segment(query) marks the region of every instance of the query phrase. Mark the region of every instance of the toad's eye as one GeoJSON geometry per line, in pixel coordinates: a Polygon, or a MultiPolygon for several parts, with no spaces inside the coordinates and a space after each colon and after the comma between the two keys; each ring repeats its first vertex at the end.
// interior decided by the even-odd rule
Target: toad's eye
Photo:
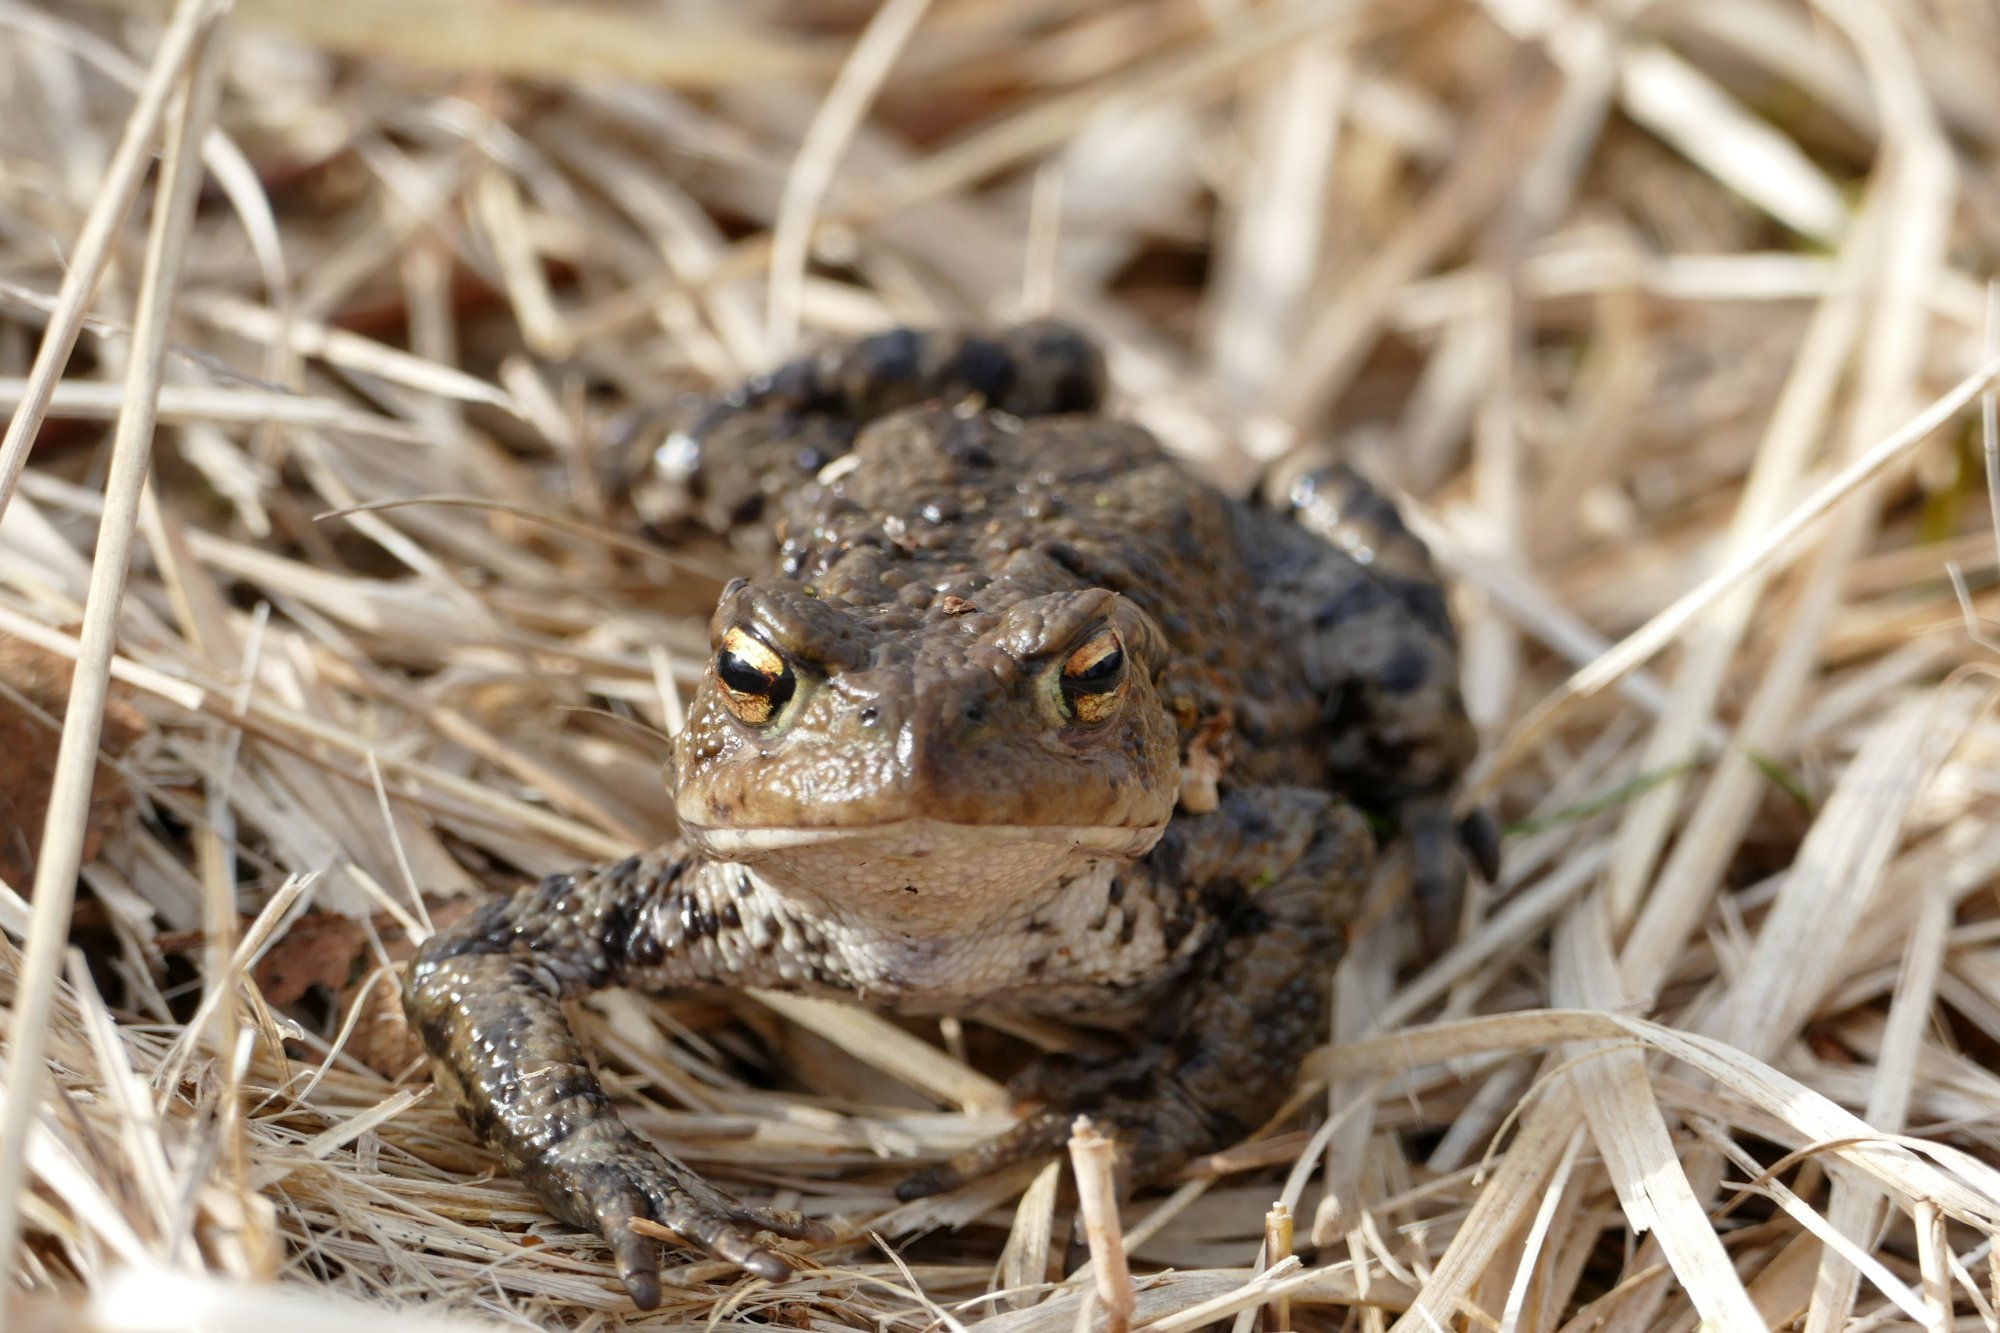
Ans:
{"type": "Polygon", "coordinates": [[[1059,684],[1064,713],[1077,721],[1088,724],[1103,722],[1116,710],[1126,679],[1126,661],[1122,643],[1114,631],[1105,629],[1070,654],[1061,665],[1059,684]]]}
{"type": "Polygon", "coordinates": [[[714,666],[725,704],[736,717],[749,725],[764,726],[774,720],[796,691],[796,677],[788,662],[768,645],[742,628],[731,628],[725,635],[714,666]]]}

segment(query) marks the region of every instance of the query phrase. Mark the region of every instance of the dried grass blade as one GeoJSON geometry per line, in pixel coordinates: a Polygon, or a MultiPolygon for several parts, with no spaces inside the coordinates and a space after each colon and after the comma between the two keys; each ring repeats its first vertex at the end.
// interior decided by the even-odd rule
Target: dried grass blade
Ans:
{"type": "MultiPolygon", "coordinates": [[[[266,422],[319,429],[396,443],[426,447],[436,441],[419,427],[355,409],[331,400],[304,397],[271,390],[171,384],[161,387],[159,420],[176,424],[254,425],[266,422]]],[[[122,388],[114,384],[69,380],[56,385],[45,411],[52,418],[109,419],[116,416],[122,403],[122,388]]],[[[28,399],[30,384],[26,380],[0,380],[0,411],[17,411],[28,399]]]]}
{"type": "MultiPolygon", "coordinates": [[[[1006,1242],[995,1265],[995,1285],[999,1291],[1040,1291],[1048,1279],[1053,1241],[1055,1214],[1061,1181],[1062,1162],[1052,1158],[1038,1174],[1019,1200],[1006,1242]]],[[[1033,1305],[1033,1298],[1017,1297],[1012,1303],[1016,1309],[1033,1305]]]]}
{"type": "Polygon", "coordinates": [[[88,1333],[265,1333],[277,1328],[292,1333],[351,1333],[362,1327],[373,1333],[499,1333],[504,1326],[483,1321],[392,1310],[378,1303],[362,1304],[330,1294],[228,1282],[169,1273],[158,1269],[135,1268],[113,1275],[88,1303],[88,1333]]]}
{"type": "Polygon", "coordinates": [[[852,1055],[912,1087],[969,1111],[984,1112],[1003,1110],[1011,1103],[1005,1088],[996,1081],[973,1070],[888,1021],[878,1014],[828,1000],[761,990],[754,993],[762,1003],[852,1055]]]}
{"type": "MultiPolygon", "coordinates": [[[[1840,269],[1845,280],[1816,308],[1757,448],[1751,475],[1732,516],[1727,540],[1732,550],[1748,549],[1782,513],[1830,409],[1864,312],[1859,280],[1875,252],[1872,210],[1849,244],[1840,269]]],[[[1762,579],[1754,573],[1701,624],[1689,630],[1690,644],[1668,707],[1653,731],[1642,764],[1648,771],[1683,760],[1714,725],[1713,710],[1731,662],[1756,609],[1762,579]]],[[[1614,927],[1621,936],[1629,929],[1687,783],[1676,776],[1640,797],[1621,821],[1607,889],[1614,927]]],[[[1686,931],[1678,918],[1657,927],[1676,952],[1686,931]]],[[[1657,890],[1646,911],[1658,920],[1676,905],[1660,901],[1657,890]]],[[[1666,964],[1665,958],[1644,963],[1645,971],[1657,974],[1666,964]]],[[[1698,904],[1690,901],[1683,916],[1693,916],[1698,904]]]]}
{"type": "MultiPolygon", "coordinates": [[[[498,0],[472,12],[450,0],[351,0],[333,9],[304,0],[249,0],[240,6],[244,22],[278,30],[312,46],[359,56],[387,57],[414,64],[491,75],[585,80],[627,79],[650,85],[705,89],[772,79],[812,78],[829,64],[823,52],[808,44],[764,38],[722,24],[666,21],[606,4],[573,4],[554,11],[529,0],[498,0]]],[[[93,0],[100,5],[144,14],[158,12],[161,0],[93,0]]]]}
{"type": "Polygon", "coordinates": [[[1837,241],[1847,226],[1847,215],[1839,190],[1793,141],[1754,116],[1724,90],[1672,52],[1653,44],[1629,50],[1620,69],[1621,100],[1634,119],[1660,135],[1708,172],[1785,225],[1824,244],[1837,241]]]}
{"type": "Polygon", "coordinates": [[[853,136],[894,63],[930,7],[930,0],[884,0],[870,19],[810,124],[785,183],[772,236],[765,336],[766,351],[781,353],[792,346],[798,334],[801,301],[817,211],[837,172],[844,149],[853,136]]]}
{"type": "MultiPolygon", "coordinates": [[[[1865,1112],[1869,1122],[1887,1133],[1903,1130],[1925,1031],[1929,1024],[1955,903],[1944,885],[1928,882],[1919,887],[1918,909],[1904,953],[1901,971],[1882,1040],[1875,1085],[1865,1112]]],[[[1839,1248],[1828,1246],[1821,1258],[1808,1322],[1826,1326],[1850,1317],[1859,1271],[1839,1248]]],[[[1868,1235],[1880,1226],[1881,1194],[1862,1181],[1836,1179],[1826,1217],[1829,1230],[1847,1237],[1868,1235]]],[[[1866,743],[1844,778],[1868,793],[1872,784],[1896,781],[1876,768],[1863,771],[1871,747],[1866,743]]],[[[1835,803],[1831,800],[1814,829],[1834,826],[1835,803]]],[[[1808,848],[1802,848],[1796,865],[1806,866],[1814,835],[1808,835],[1808,848]]],[[[1886,818],[1886,812],[1875,810],[1853,816],[1862,819],[1886,818]]],[[[1848,864],[1852,861],[1814,861],[1810,865],[1848,864]]],[[[1769,930],[1777,930],[1775,909],[1769,930]]],[[[1915,775],[1898,774],[1906,783],[1915,775]]],[[[1919,1201],[1918,1210],[1931,1206],[1919,1201]]],[[[1914,793],[1902,797],[1906,804],[1914,793]]]]}
{"type": "Polygon", "coordinates": [[[1436,1329],[1453,1327],[1459,1318],[1459,1307],[1517,1229],[1531,1222],[1546,1183],[1558,1165],[1575,1129],[1573,1118],[1548,1102],[1531,1111],[1507,1148],[1504,1160],[1478,1193],[1462,1224],[1407,1310],[1392,1327],[1392,1333],[1432,1333],[1436,1329]]]}
{"type": "Polygon", "coordinates": [[[1594,693],[1655,655],[1704,611],[1753,575],[1782,567],[1795,553],[1787,550],[1793,541],[1937,430],[1945,426],[2000,378],[2000,358],[1990,359],[1891,434],[1857,456],[1778,523],[1753,547],[1746,549],[1569,680],[1537,705],[1482,762],[1472,786],[1482,792],[1493,778],[1516,763],[1528,747],[1546,734],[1558,716],[1574,701],[1594,693]]]}
{"type": "Polygon", "coordinates": [[[1112,105],[1132,107],[1170,98],[1204,93],[1240,67],[1305,36],[1347,21],[1362,7],[1358,0],[1302,0],[1291,5],[1245,9],[1197,40],[1134,69],[1123,69],[1093,85],[1035,104],[977,130],[896,174],[867,205],[868,216],[886,216],[965,188],[1060,143],[1091,117],[1112,105]]]}
{"type": "Polygon", "coordinates": [[[1758,936],[1755,950],[1726,1006],[1713,1015],[1707,1028],[1746,1052],[1769,1059],[1793,1035],[1830,986],[1844,943],[1876,890],[1912,804],[1937,761],[1940,735],[1955,741],[1983,694],[1961,686],[1933,697],[1909,700],[1873,729],[1815,821],[1758,936]]]}
{"type": "Polygon", "coordinates": [[[334,1126],[306,1141],[301,1147],[305,1155],[315,1159],[324,1159],[333,1152],[392,1119],[430,1095],[432,1088],[407,1089],[379,1104],[334,1126]]]}
{"type": "Polygon", "coordinates": [[[1104,1333],[1128,1333],[1134,1307],[1133,1287],[1121,1235],[1114,1162],[1115,1146],[1088,1118],[1080,1117],[1076,1122],[1068,1147],[1077,1186],[1083,1229],[1094,1269],[1094,1293],[1105,1314],[1104,1333]]]}
{"type": "MultiPolygon", "coordinates": [[[[116,236],[130,212],[151,163],[151,152],[178,81],[198,50],[208,27],[226,7],[226,0],[179,0],[165,29],[144,86],[124,130],[117,149],[70,254],[64,280],[27,380],[25,393],[0,440],[0,516],[4,516],[56,384],[75,347],[116,236]]],[[[8,1229],[0,1224],[0,1238],[8,1229]]]]}
{"type": "MultiPolygon", "coordinates": [[[[1763,1328],[1761,1318],[1680,1162],[1640,1053],[1628,1046],[1572,1048],[1568,1075],[1633,1232],[1654,1234],[1684,1290],[1705,1321],[1716,1328],[1752,1331],[1763,1328]]],[[[1552,991],[1558,1003],[1614,1009],[1625,1002],[1601,902],[1593,899],[1572,910],[1557,932],[1552,991]]]]}
{"type": "Polygon", "coordinates": [[[512,397],[502,389],[454,367],[442,365],[347,330],[307,320],[287,320],[281,313],[230,296],[198,291],[185,300],[188,315],[219,330],[275,346],[288,346],[296,355],[320,358],[344,370],[375,376],[404,388],[457,401],[488,404],[519,418],[524,415],[512,397]]]}
{"type": "Polygon", "coordinates": [[[1697,1129],[1710,1144],[1740,1168],[1760,1179],[1754,1190],[1770,1197],[1824,1247],[1820,1262],[1817,1289],[1826,1289],[1827,1257],[1836,1257],[1852,1270],[1862,1274],[1897,1307],[1922,1323],[1926,1314],[1919,1294],[1871,1254],[1787,1187],[1769,1178],[1741,1148],[1710,1128],[1698,1125],[1697,1129]]]}
{"type": "MultiPolygon", "coordinates": [[[[1802,1142],[1816,1144],[1861,1169],[1903,1198],[1932,1197],[1955,1216],[1981,1226],[2000,1223],[2000,1173],[1970,1156],[1935,1143],[1902,1143],[1882,1134],[1831,1099],[1736,1048],[1716,1039],[1625,1014],[1572,1010],[1540,1010],[1437,1023],[1322,1051],[1307,1061],[1305,1072],[1320,1077],[1394,1073],[1490,1051],[1540,1049],[1566,1041],[1638,1039],[1717,1082],[1793,1129],[1802,1142]],[[1942,1164],[1942,1169],[1923,1160],[1918,1151],[1942,1164]]],[[[1536,1123],[1539,1110],[1531,1115],[1507,1154],[1510,1164],[1536,1123]]]]}

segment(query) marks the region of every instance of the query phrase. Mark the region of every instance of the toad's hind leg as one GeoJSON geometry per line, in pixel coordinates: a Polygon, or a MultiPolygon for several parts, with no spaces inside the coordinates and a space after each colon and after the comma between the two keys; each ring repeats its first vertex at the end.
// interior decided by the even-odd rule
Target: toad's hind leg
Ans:
{"type": "Polygon", "coordinates": [[[1309,454],[1274,473],[1262,491],[1260,518],[1281,518],[1293,537],[1267,527],[1253,549],[1266,550],[1272,568],[1262,584],[1267,611],[1302,644],[1309,678],[1324,700],[1324,750],[1333,781],[1366,809],[1392,820],[1413,836],[1417,888],[1433,930],[1444,923],[1462,880],[1460,847],[1487,880],[1498,876],[1498,832],[1483,811],[1457,821],[1452,814],[1453,789],[1477,750],[1477,737],[1460,696],[1458,642],[1428,550],[1406,527],[1393,504],[1348,466],[1309,454]]]}
{"type": "Polygon", "coordinates": [[[953,330],[898,329],[836,344],[821,352],[796,359],[721,394],[688,400],[633,416],[618,426],[610,460],[612,490],[627,496],[640,517],[658,530],[690,522],[724,535],[761,530],[778,498],[804,484],[849,451],[862,426],[901,408],[971,399],[1019,417],[1095,412],[1105,395],[1106,375],[1101,351],[1076,330],[1056,322],[1037,320],[990,334],[953,330]]]}
{"type": "Polygon", "coordinates": [[[1205,920],[1208,938],[1151,1017],[1152,1027],[1134,1049],[1113,1057],[1048,1057],[1016,1079],[1012,1090],[1041,1107],[1001,1136],[909,1178],[897,1190],[904,1200],[933,1194],[1061,1147],[1078,1115],[1088,1115],[1117,1140],[1124,1184],[1133,1187],[1162,1179],[1198,1154],[1224,1147],[1258,1128],[1284,1105],[1306,1051],[1325,1038],[1332,975],[1367,888],[1374,844],[1360,814],[1336,796],[1318,789],[1236,788],[1225,792],[1216,811],[1178,816],[1153,851],[1121,877],[1127,921],[1192,914],[1205,920]]]}

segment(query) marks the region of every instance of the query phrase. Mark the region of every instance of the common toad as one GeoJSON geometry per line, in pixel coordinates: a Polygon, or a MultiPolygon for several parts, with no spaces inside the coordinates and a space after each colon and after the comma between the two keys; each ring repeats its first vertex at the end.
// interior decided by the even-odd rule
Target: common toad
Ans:
{"type": "Polygon", "coordinates": [[[697,1248],[773,1279],[790,1270],[757,1234],[809,1239],[823,1230],[800,1215],[744,1206],[650,1146],[620,1120],[563,1017],[559,1002],[603,988],[763,987],[839,997],[907,1014],[1030,1011],[1126,1030],[1121,1057],[1043,1061],[1016,1085],[1038,1107],[998,1140],[909,1177],[898,1193],[916,1198],[1056,1147],[1083,1111],[1116,1134],[1129,1181],[1145,1182],[1254,1128],[1282,1102],[1301,1053],[1324,1034],[1329,976],[1370,871],[1376,841],[1363,809],[1415,836],[1420,882],[1451,881],[1462,843],[1491,874],[1491,825],[1451,822],[1449,790],[1475,747],[1458,692],[1454,635],[1427,554],[1380,496],[1336,464],[1296,469],[1250,502],[1231,499],[1174,464],[1144,429],[1099,415],[1106,381],[1098,350],[1066,327],[1038,322],[995,336],[894,331],[793,363],[711,401],[648,453],[632,494],[655,524],[690,521],[763,545],[776,572],[728,586],[712,619],[712,657],[675,744],[671,790],[683,837],[654,852],[553,877],[482,908],[424,945],[406,977],[405,1004],[444,1085],[476,1131],[561,1220],[604,1235],[638,1306],[659,1300],[658,1253],[631,1220],[651,1217],[697,1248]]]}

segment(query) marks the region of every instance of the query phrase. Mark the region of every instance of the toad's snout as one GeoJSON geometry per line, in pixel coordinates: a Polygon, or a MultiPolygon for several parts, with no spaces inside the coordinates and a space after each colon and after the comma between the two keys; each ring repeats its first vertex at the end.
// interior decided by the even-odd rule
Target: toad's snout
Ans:
{"type": "Polygon", "coordinates": [[[1002,682],[954,680],[933,688],[913,687],[905,680],[854,702],[852,732],[857,746],[875,752],[874,770],[913,798],[946,790],[980,768],[996,743],[1023,730],[1006,724],[1022,707],[1002,682]]]}

